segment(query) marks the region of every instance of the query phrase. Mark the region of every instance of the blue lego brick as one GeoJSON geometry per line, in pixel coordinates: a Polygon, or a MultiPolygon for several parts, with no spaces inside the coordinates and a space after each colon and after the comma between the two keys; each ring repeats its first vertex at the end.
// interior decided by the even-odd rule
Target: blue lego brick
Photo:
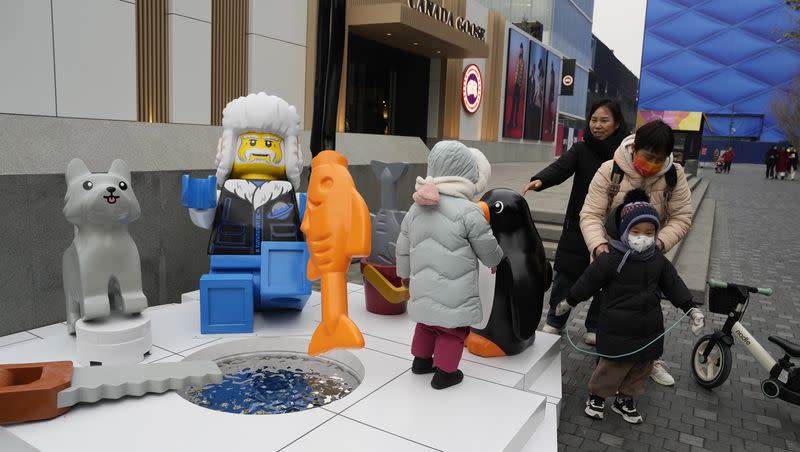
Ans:
{"type": "Polygon", "coordinates": [[[306,276],[309,254],[306,242],[262,242],[259,309],[288,308],[301,310],[311,295],[311,283],[306,276]]]}
{"type": "Polygon", "coordinates": [[[192,178],[188,175],[182,175],[181,198],[182,206],[186,208],[203,209],[212,209],[216,207],[216,176],[209,176],[205,179],[196,178],[192,178]]]}
{"type": "Polygon", "coordinates": [[[261,256],[257,255],[210,255],[210,268],[212,273],[223,272],[256,273],[260,271],[261,265],[261,256]]]}
{"type": "Polygon", "coordinates": [[[253,331],[254,292],[253,285],[253,275],[248,273],[210,273],[202,276],[200,281],[201,315],[201,333],[206,334],[229,333],[248,333],[253,331]]]}

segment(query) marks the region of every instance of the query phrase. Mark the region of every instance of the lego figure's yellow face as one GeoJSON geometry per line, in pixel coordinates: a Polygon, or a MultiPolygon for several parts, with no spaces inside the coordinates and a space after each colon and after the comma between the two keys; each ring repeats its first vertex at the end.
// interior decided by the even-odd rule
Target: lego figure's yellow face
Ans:
{"type": "Polygon", "coordinates": [[[239,136],[240,143],[230,176],[233,179],[286,180],[284,157],[282,149],[283,139],[276,135],[268,133],[248,132],[239,136]]]}

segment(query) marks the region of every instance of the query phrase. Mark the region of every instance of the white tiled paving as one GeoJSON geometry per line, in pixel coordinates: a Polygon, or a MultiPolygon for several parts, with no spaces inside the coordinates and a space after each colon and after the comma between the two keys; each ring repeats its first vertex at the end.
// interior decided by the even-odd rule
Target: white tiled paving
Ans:
{"type": "MultiPolygon", "coordinates": [[[[51,336],[41,339],[33,339],[6,346],[0,348],[0,363],[22,363],[56,361],[72,361],[74,365],[79,366],[77,354],[75,337],[67,334],[65,328],[63,336],[51,336]]],[[[169,356],[172,353],[155,346],[151,348],[151,353],[143,363],[149,363],[169,356]]]]}
{"type": "Polygon", "coordinates": [[[17,343],[36,338],[37,337],[28,332],[21,332],[2,337],[0,337],[0,347],[17,343]]]}
{"type": "Polygon", "coordinates": [[[342,416],[337,416],[298,440],[283,451],[287,452],[332,451],[340,450],[350,452],[400,451],[417,452],[431,451],[436,450],[380,430],[342,416]],[[352,440],[357,437],[357,441],[352,440]]]}
{"type": "Polygon", "coordinates": [[[519,450],[533,434],[544,416],[546,402],[543,397],[466,376],[461,384],[441,391],[430,390],[430,377],[406,372],[365,399],[343,412],[345,416],[437,449],[449,451],[492,451],[519,450]]]}
{"type": "MultiPolygon", "coordinates": [[[[485,359],[465,353],[460,367],[466,375],[464,383],[440,392],[430,388],[430,375],[415,375],[410,372],[410,346],[414,325],[407,315],[379,316],[366,312],[362,285],[348,284],[351,317],[365,334],[366,348],[350,351],[365,367],[364,381],[349,396],[322,408],[294,414],[255,416],[225,414],[194,406],[173,393],[77,406],[65,415],[49,421],[9,426],[11,432],[43,451],[166,450],[226,450],[258,446],[258,450],[302,450],[395,451],[454,450],[458,451],[533,450],[556,450],[555,434],[558,403],[561,397],[560,378],[560,358],[551,349],[558,337],[538,333],[535,345],[519,356],[485,359]]],[[[181,303],[149,308],[154,346],[147,362],[179,361],[189,354],[213,344],[241,339],[243,335],[200,335],[198,301],[193,293],[183,295],[181,303]]],[[[61,323],[0,338],[0,363],[70,360],[76,361],[75,338],[67,334],[65,324],[61,323]]],[[[253,336],[309,336],[320,318],[319,294],[315,292],[303,312],[256,313],[253,336]]]]}
{"type": "Polygon", "coordinates": [[[174,392],[157,395],[150,395],[140,398],[128,398],[91,405],[80,405],[58,418],[47,421],[8,426],[11,432],[43,451],[187,451],[216,451],[244,450],[276,451],[334,416],[332,412],[318,409],[276,416],[252,416],[231,414],[205,409],[189,403],[174,392]]]}

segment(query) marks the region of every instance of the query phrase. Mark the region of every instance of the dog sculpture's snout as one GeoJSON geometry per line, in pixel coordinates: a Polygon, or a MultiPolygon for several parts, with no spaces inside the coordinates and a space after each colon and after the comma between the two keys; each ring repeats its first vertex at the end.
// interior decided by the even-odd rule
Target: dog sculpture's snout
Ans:
{"type": "Polygon", "coordinates": [[[116,190],[116,188],[114,187],[107,187],[107,189],[106,189],[109,193],[113,194],[116,190]]]}

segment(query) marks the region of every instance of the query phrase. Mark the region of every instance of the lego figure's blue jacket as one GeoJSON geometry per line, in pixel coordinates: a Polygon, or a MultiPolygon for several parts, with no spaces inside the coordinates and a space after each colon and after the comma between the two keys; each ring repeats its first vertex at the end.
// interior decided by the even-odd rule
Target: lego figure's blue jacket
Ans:
{"type": "Polygon", "coordinates": [[[239,255],[257,255],[261,253],[261,242],[304,241],[303,236],[299,229],[300,217],[296,196],[291,183],[287,181],[270,181],[235,179],[228,179],[224,184],[218,200],[213,228],[209,243],[208,253],[214,255],[228,254],[239,255]]]}

